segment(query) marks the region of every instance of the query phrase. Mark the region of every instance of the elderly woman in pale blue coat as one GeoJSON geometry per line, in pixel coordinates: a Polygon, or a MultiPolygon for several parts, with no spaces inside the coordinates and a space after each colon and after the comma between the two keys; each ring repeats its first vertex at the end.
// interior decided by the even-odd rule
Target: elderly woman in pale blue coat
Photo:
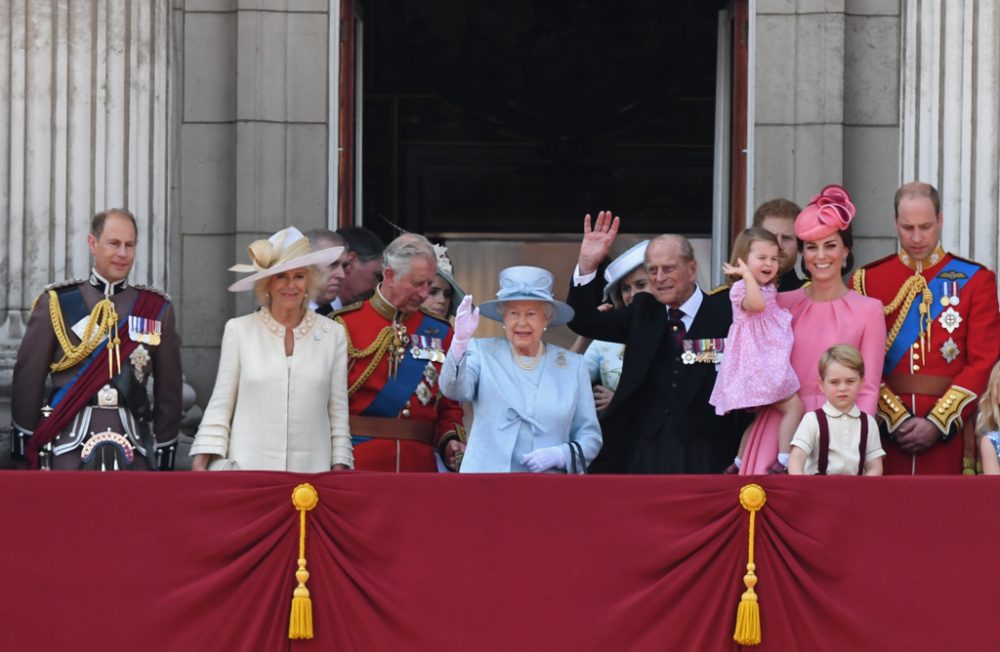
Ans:
{"type": "Polygon", "coordinates": [[[501,271],[498,298],[472,310],[472,296],[466,295],[456,313],[454,337],[439,379],[442,392],[451,399],[473,402],[475,416],[460,472],[550,472],[580,471],[594,459],[603,445],[588,372],[582,356],[540,340],[547,327],[565,324],[574,316],[571,307],[552,298],[553,275],[538,267],[518,266],[501,271]],[[472,340],[480,315],[504,323],[505,337],[472,340]]]}

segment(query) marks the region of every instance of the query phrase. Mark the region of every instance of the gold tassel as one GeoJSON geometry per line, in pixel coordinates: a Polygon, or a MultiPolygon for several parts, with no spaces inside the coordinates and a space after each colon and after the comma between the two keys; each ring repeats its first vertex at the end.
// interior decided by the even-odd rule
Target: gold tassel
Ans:
{"type": "Polygon", "coordinates": [[[305,585],[309,578],[309,573],[306,569],[307,561],[305,557],[306,513],[314,508],[318,503],[318,494],[311,484],[305,483],[297,486],[292,492],[292,502],[300,516],[300,526],[298,568],[295,574],[298,584],[293,593],[289,626],[289,639],[313,639],[312,603],[309,591],[305,585]]]}
{"type": "Polygon", "coordinates": [[[743,579],[747,590],[742,595],[738,608],[733,640],[742,645],[756,645],[761,643],[761,634],[760,615],[758,597],[754,589],[757,582],[756,569],[754,561],[754,546],[755,518],[756,512],[762,508],[766,501],[766,495],[763,489],[757,484],[748,484],[741,488],[739,496],[740,503],[750,514],[748,555],[747,572],[743,579]]]}

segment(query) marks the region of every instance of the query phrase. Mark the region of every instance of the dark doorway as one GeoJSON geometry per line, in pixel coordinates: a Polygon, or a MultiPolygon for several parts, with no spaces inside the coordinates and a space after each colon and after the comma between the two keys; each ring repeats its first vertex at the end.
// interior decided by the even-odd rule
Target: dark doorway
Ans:
{"type": "Polygon", "coordinates": [[[618,2],[554,0],[368,0],[361,3],[364,17],[363,178],[363,224],[387,237],[394,235],[382,216],[408,230],[425,233],[578,233],[582,214],[608,208],[627,217],[630,232],[711,234],[718,8],[727,3],[625,0],[618,2]]]}

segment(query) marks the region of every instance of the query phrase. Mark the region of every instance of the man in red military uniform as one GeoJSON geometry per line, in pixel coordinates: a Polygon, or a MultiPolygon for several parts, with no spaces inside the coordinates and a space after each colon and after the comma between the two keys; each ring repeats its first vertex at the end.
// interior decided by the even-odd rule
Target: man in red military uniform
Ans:
{"type": "Polygon", "coordinates": [[[883,446],[887,452],[884,462],[885,474],[959,474],[972,466],[964,435],[971,434],[977,399],[985,390],[992,367],[1000,356],[1000,321],[995,274],[981,265],[945,252],[940,243],[942,217],[937,189],[925,183],[915,182],[901,186],[895,196],[895,222],[902,252],[877,261],[855,272],[853,286],[858,292],[881,300],[885,307],[888,339],[877,415],[883,424],[883,446]]]}
{"type": "Polygon", "coordinates": [[[463,411],[460,404],[441,395],[437,380],[453,333],[449,323],[421,310],[436,274],[436,256],[431,244],[421,235],[405,234],[390,243],[384,253],[384,278],[371,299],[343,308],[335,317],[346,329],[348,336],[348,392],[356,469],[379,471],[433,471],[437,469],[434,453],[435,448],[447,467],[456,471],[464,448],[463,411]]]}

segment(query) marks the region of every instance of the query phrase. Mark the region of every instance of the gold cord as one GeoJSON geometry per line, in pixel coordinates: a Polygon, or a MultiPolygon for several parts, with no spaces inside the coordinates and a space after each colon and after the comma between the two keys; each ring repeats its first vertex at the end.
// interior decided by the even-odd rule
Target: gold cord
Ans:
{"type": "Polygon", "coordinates": [[[353,343],[346,325],[339,316],[334,319],[342,325],[346,334],[349,359],[353,361],[371,356],[371,360],[361,375],[348,389],[348,395],[352,396],[372,375],[393,344],[394,332],[392,325],[384,327],[372,343],[364,349],[357,349],[353,343]]]}
{"type": "Polygon", "coordinates": [[[120,371],[120,356],[119,352],[120,340],[117,334],[118,317],[113,303],[106,297],[97,303],[92,310],[88,319],[81,342],[78,346],[73,345],[67,333],[57,293],[50,289],[50,318],[55,335],[64,353],[62,359],[50,365],[51,372],[56,372],[72,368],[85,359],[106,339],[109,350],[109,377],[114,377],[112,364],[117,359],[120,371]],[[113,350],[116,356],[110,355],[113,350]]]}
{"type": "Polygon", "coordinates": [[[901,307],[899,313],[887,334],[886,345],[886,352],[890,349],[895,341],[910,310],[915,299],[920,295],[921,299],[918,309],[920,313],[919,322],[919,329],[922,348],[921,355],[931,346],[931,322],[930,309],[933,298],[932,294],[923,276],[917,273],[906,280],[893,300],[884,307],[884,314],[888,316],[901,307]]]}

